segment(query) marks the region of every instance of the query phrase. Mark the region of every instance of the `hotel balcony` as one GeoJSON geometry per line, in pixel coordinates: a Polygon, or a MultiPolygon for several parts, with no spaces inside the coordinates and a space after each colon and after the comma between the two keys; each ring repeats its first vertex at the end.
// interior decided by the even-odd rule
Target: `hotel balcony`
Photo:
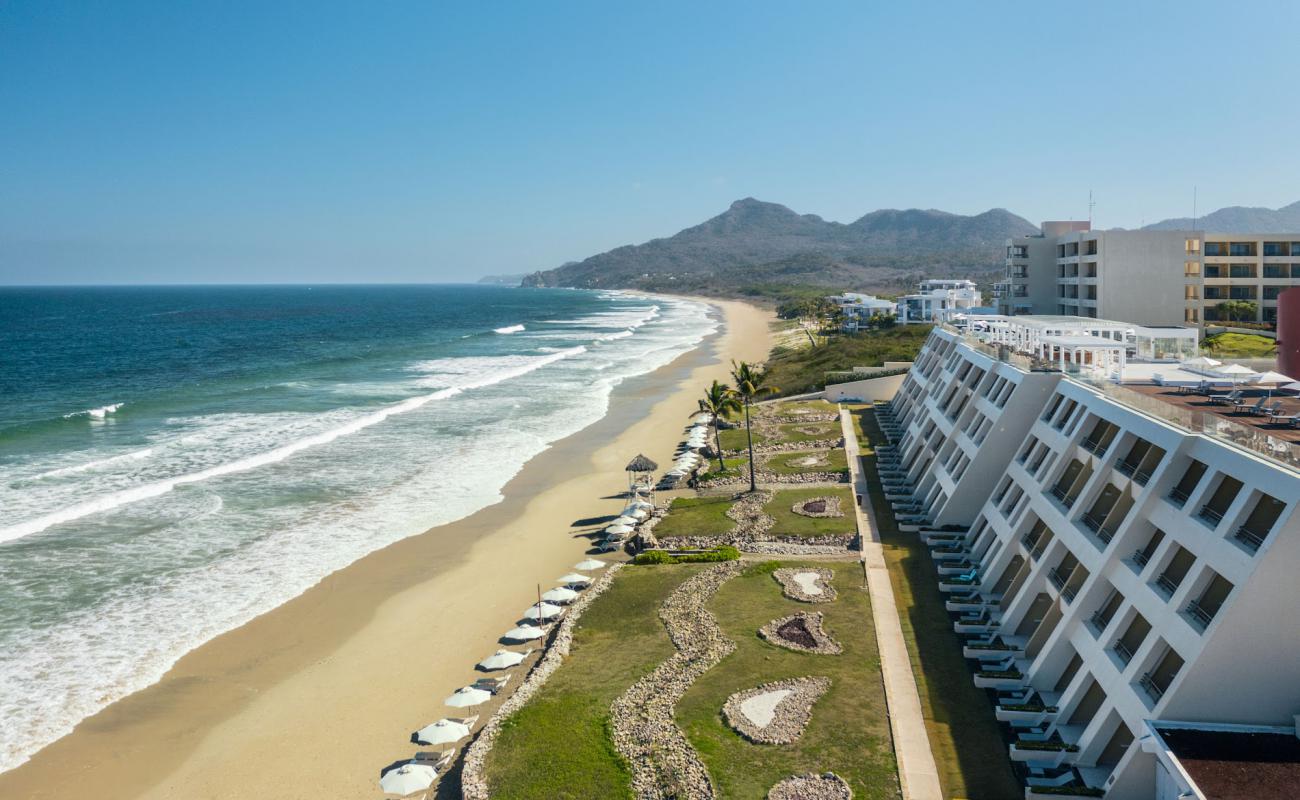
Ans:
{"type": "Polygon", "coordinates": [[[1023,637],[1004,637],[997,635],[992,635],[969,640],[963,645],[963,656],[968,659],[987,660],[1009,657],[1014,658],[1023,658],[1025,654],[1023,637]]]}

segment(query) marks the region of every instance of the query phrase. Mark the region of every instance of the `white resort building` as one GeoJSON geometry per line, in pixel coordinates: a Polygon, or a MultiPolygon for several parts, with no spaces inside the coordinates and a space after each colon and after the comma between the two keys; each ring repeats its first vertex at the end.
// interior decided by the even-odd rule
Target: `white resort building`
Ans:
{"type": "Polygon", "coordinates": [[[896,307],[893,301],[882,299],[872,295],[846,292],[840,295],[826,297],[825,299],[839,307],[845,316],[841,328],[846,332],[855,332],[861,327],[865,326],[872,316],[879,314],[895,314],[896,307]]]}
{"type": "Polygon", "coordinates": [[[950,320],[956,315],[983,310],[983,295],[972,281],[961,279],[928,279],[921,281],[918,292],[900,297],[897,306],[898,321],[903,324],[940,322],[950,320]]]}
{"type": "Polygon", "coordinates": [[[1140,230],[1093,231],[1087,222],[1043,222],[1040,234],[1006,240],[1005,276],[993,289],[999,314],[1056,314],[1106,318],[1148,325],[1202,324],[1220,320],[1218,304],[1232,300],[1252,301],[1257,307],[1253,322],[1276,322],[1278,295],[1284,288],[1300,285],[1300,233],[1253,234],[1198,231],[1140,230]]]}
{"type": "Polygon", "coordinates": [[[1150,380],[1155,373],[1187,374],[1173,359],[1195,356],[1195,334],[1078,317],[1002,317],[973,317],[965,330],[936,326],[890,404],[877,404],[877,417],[893,444],[879,450],[880,479],[903,530],[914,530],[929,546],[976,685],[996,693],[996,717],[1011,727],[1010,758],[1023,764],[1027,798],[1070,787],[1118,799],[1282,796],[1273,793],[1213,793],[1216,757],[1250,774],[1253,759],[1264,776],[1275,745],[1289,752],[1291,775],[1300,763],[1295,714],[1300,713],[1300,475],[1300,433],[1235,421],[1230,414],[1200,408],[1150,380]],[[1281,737],[1254,748],[1241,744],[1255,734],[1281,737]]]}

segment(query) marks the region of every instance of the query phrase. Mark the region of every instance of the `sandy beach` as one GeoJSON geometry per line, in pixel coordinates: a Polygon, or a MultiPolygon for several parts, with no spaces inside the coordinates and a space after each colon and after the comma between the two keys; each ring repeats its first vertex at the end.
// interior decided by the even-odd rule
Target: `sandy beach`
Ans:
{"type": "Polygon", "coordinates": [[[442,716],[459,716],[441,700],[478,676],[472,665],[499,647],[497,639],[535,598],[537,583],[548,589],[585,554],[595,521],[622,509],[626,462],[639,451],[666,466],[703,388],[714,378],[725,379],[731,360],[763,360],[771,347],[770,313],[743,303],[707,300],[725,313],[723,333],[663,368],[617,387],[607,417],[535,457],[502,491],[506,499],[463,520],[405,539],[338,571],[301,596],[184,656],[156,685],[114,703],[16,769],[0,775],[0,798],[258,798],[380,797],[377,781],[381,769],[414,753],[409,732],[442,716]]]}

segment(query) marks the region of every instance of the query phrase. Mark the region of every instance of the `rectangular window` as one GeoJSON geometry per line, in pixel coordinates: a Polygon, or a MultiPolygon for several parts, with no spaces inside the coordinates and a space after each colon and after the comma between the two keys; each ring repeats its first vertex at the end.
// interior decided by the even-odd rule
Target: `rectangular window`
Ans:
{"type": "Polygon", "coordinates": [[[1213,286],[1206,286],[1204,289],[1204,298],[1207,300],[1219,300],[1226,299],[1224,292],[1223,287],[1213,286]]]}
{"type": "Polygon", "coordinates": [[[1255,265],[1249,264],[1232,264],[1229,268],[1229,276],[1232,278],[1253,278],[1257,277],[1255,267],[1255,265]]]}
{"type": "Polygon", "coordinates": [[[1205,245],[1205,250],[1204,255],[1209,256],[1223,256],[1227,255],[1227,247],[1226,243],[1218,242],[1207,242],[1205,245]]]}
{"type": "Polygon", "coordinates": [[[1252,286],[1235,286],[1230,287],[1229,294],[1230,299],[1239,300],[1253,300],[1256,296],[1256,287],[1252,286]]]}
{"type": "Polygon", "coordinates": [[[1274,286],[1265,286],[1262,290],[1262,299],[1267,300],[1276,300],[1282,289],[1288,287],[1274,286]]]}
{"type": "Polygon", "coordinates": [[[1300,256],[1300,242],[1290,242],[1290,256],[1300,256]]]}
{"type": "Polygon", "coordinates": [[[1229,246],[1229,256],[1253,256],[1257,255],[1256,242],[1231,242],[1229,246]]]}
{"type": "Polygon", "coordinates": [[[1221,265],[1215,265],[1207,264],[1204,268],[1204,278],[1219,278],[1226,277],[1225,268],[1221,265]]]}
{"type": "Polygon", "coordinates": [[[1263,278],[1287,278],[1289,274],[1289,265],[1285,264],[1266,264],[1263,268],[1263,278]]]}
{"type": "Polygon", "coordinates": [[[1096,255],[1098,252],[1098,245],[1097,240],[1093,239],[1094,240],[1088,240],[1085,244],[1085,255],[1096,255]]]}
{"type": "Polygon", "coordinates": [[[1195,285],[1190,284],[1185,286],[1185,300],[1195,300],[1199,299],[1199,288],[1195,285]]]}
{"type": "Polygon", "coordinates": [[[1185,309],[1185,322],[1192,323],[1198,323],[1198,310],[1194,308],[1185,309]]]}
{"type": "Polygon", "coordinates": [[[1196,254],[1200,252],[1200,239],[1190,238],[1185,240],[1185,252],[1188,254],[1196,254]]]}
{"type": "Polygon", "coordinates": [[[1270,256],[1286,256],[1289,252],[1289,243],[1283,242],[1265,242],[1263,245],[1263,255],[1267,257],[1270,256]]]}
{"type": "Polygon", "coordinates": [[[1196,261],[1186,261],[1184,267],[1184,273],[1186,277],[1198,277],[1201,273],[1200,263],[1196,261]]]}

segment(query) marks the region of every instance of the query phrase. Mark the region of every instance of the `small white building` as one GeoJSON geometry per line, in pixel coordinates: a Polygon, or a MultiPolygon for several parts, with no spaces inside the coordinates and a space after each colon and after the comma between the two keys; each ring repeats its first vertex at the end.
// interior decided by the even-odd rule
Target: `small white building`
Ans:
{"type": "Polygon", "coordinates": [[[842,329],[847,332],[855,332],[861,327],[865,326],[872,316],[879,314],[895,314],[895,306],[894,302],[866,294],[846,292],[840,295],[827,297],[826,300],[838,306],[844,314],[842,329]]]}
{"type": "Polygon", "coordinates": [[[972,309],[983,308],[983,296],[973,281],[962,279],[928,279],[920,282],[919,292],[902,296],[897,304],[898,321],[903,324],[941,322],[950,320],[957,313],[969,313],[972,309]]]}

